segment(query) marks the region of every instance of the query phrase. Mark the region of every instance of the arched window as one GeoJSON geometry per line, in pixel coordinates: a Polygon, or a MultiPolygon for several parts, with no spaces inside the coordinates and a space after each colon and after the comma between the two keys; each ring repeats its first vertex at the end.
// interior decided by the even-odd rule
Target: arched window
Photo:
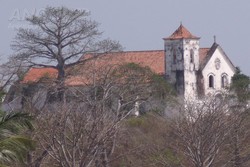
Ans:
{"type": "Polygon", "coordinates": [[[221,78],[221,87],[223,88],[227,87],[229,83],[228,84],[228,79],[227,74],[223,74],[221,78]]]}
{"type": "Polygon", "coordinates": [[[211,75],[209,77],[209,88],[214,88],[214,77],[215,76],[211,75]]]}
{"type": "Polygon", "coordinates": [[[190,63],[193,63],[194,61],[194,52],[192,48],[190,51],[190,63]]]}

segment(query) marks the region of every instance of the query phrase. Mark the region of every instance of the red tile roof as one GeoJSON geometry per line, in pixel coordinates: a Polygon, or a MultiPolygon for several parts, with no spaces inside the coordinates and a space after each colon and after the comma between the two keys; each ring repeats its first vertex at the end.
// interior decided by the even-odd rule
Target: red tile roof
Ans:
{"type": "MultiPolygon", "coordinates": [[[[76,67],[71,69],[67,69],[66,73],[68,73],[68,77],[65,81],[67,85],[76,85],[83,84],[83,82],[87,83],[91,83],[87,78],[91,78],[91,70],[101,70],[105,71],[108,68],[115,65],[119,65],[132,62],[140,65],[145,67],[147,66],[151,68],[151,70],[159,74],[164,74],[164,50],[152,50],[150,51],[134,51],[120,52],[103,54],[99,55],[95,58],[88,61],[82,65],[81,64],[76,67]]],[[[22,82],[23,83],[38,82],[42,77],[47,76],[51,78],[57,78],[57,70],[52,68],[31,68],[26,74],[22,82]]],[[[88,55],[84,57],[91,58],[92,55],[88,55]]]]}
{"type": "Polygon", "coordinates": [[[199,59],[200,65],[204,64],[207,56],[210,49],[211,48],[200,48],[199,51],[199,59]]]}
{"type": "Polygon", "coordinates": [[[57,70],[53,68],[35,68],[33,67],[32,69],[31,67],[25,75],[22,81],[22,83],[38,82],[41,78],[45,77],[52,78],[56,78],[57,76],[57,70]]]}
{"type": "Polygon", "coordinates": [[[145,67],[147,66],[151,68],[152,71],[159,74],[163,74],[165,70],[164,65],[164,51],[162,50],[150,50],[148,51],[134,51],[118,52],[110,53],[99,55],[100,56],[96,58],[98,59],[94,59],[95,63],[95,65],[99,67],[101,66],[114,65],[118,65],[128,63],[135,63],[145,67]]]}
{"type": "MultiPolygon", "coordinates": [[[[66,79],[66,84],[71,86],[76,85],[80,85],[92,83],[93,77],[93,73],[91,71],[97,70],[105,72],[105,71],[114,66],[132,62],[138,64],[142,66],[147,66],[151,68],[151,70],[159,74],[164,74],[165,70],[164,63],[165,65],[164,50],[152,50],[150,51],[134,51],[120,52],[103,54],[99,55],[95,58],[88,61],[82,65],[80,64],[75,67],[69,69],[68,68],[66,72],[68,76],[66,79]]],[[[57,78],[57,70],[53,68],[31,68],[26,74],[22,82],[24,83],[37,82],[43,77],[57,78]]],[[[208,55],[209,48],[200,48],[199,52],[200,62],[202,65],[206,59],[207,53],[208,55]]],[[[94,55],[87,55],[81,59],[87,59],[92,57],[94,55]]]]}
{"type": "MultiPolygon", "coordinates": [[[[149,51],[135,51],[119,52],[103,54],[99,54],[96,58],[90,60],[85,63],[84,63],[83,67],[78,67],[70,71],[76,71],[81,75],[75,75],[70,77],[66,80],[66,84],[69,85],[78,85],[89,84],[93,82],[93,74],[97,75],[99,74],[101,76],[95,76],[95,78],[101,78],[106,75],[108,70],[109,70],[117,65],[120,65],[128,63],[135,63],[140,65],[144,67],[148,67],[153,71],[159,74],[164,74],[164,51],[162,50],[153,50],[149,51]],[[96,71],[99,71],[98,74],[96,74],[96,71]],[[102,71],[104,75],[102,77],[102,71]]],[[[83,59],[88,59],[92,57],[94,55],[87,55],[82,58],[83,59]]]]}
{"type": "Polygon", "coordinates": [[[170,36],[166,38],[163,39],[166,39],[170,40],[179,39],[199,39],[199,38],[193,35],[181,24],[175,32],[170,36]]]}

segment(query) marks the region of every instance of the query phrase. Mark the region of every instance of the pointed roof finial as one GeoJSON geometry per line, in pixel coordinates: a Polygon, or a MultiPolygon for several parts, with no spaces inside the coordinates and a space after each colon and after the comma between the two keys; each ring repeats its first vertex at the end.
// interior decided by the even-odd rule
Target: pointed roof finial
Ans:
{"type": "Polygon", "coordinates": [[[216,43],[216,36],[214,34],[213,38],[214,36],[214,43],[216,43]]]}
{"type": "Polygon", "coordinates": [[[182,21],[180,21],[180,25],[182,26],[182,21]]]}

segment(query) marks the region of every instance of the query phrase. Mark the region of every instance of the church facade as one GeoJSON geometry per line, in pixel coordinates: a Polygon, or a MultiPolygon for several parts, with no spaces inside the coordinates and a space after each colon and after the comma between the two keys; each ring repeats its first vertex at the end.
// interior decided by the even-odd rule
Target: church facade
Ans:
{"type": "Polygon", "coordinates": [[[199,37],[195,36],[188,31],[183,25],[180,25],[176,31],[170,36],[164,39],[165,67],[165,76],[169,81],[175,85],[176,89],[179,94],[184,96],[185,99],[196,98],[199,96],[203,96],[220,93],[225,90],[231,84],[231,79],[235,72],[235,68],[234,66],[221,47],[214,41],[213,45],[209,48],[201,48],[199,44],[199,37]]]}

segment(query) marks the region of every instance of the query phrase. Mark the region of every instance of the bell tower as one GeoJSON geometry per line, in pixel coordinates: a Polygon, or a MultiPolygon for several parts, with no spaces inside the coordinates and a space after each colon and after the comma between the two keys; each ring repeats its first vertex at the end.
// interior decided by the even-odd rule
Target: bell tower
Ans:
{"type": "Polygon", "coordinates": [[[181,24],[175,32],[170,36],[164,39],[165,62],[165,74],[167,79],[173,84],[174,84],[177,91],[179,95],[183,95],[185,99],[193,98],[197,98],[197,73],[199,69],[199,40],[200,38],[193,35],[181,24]]]}

